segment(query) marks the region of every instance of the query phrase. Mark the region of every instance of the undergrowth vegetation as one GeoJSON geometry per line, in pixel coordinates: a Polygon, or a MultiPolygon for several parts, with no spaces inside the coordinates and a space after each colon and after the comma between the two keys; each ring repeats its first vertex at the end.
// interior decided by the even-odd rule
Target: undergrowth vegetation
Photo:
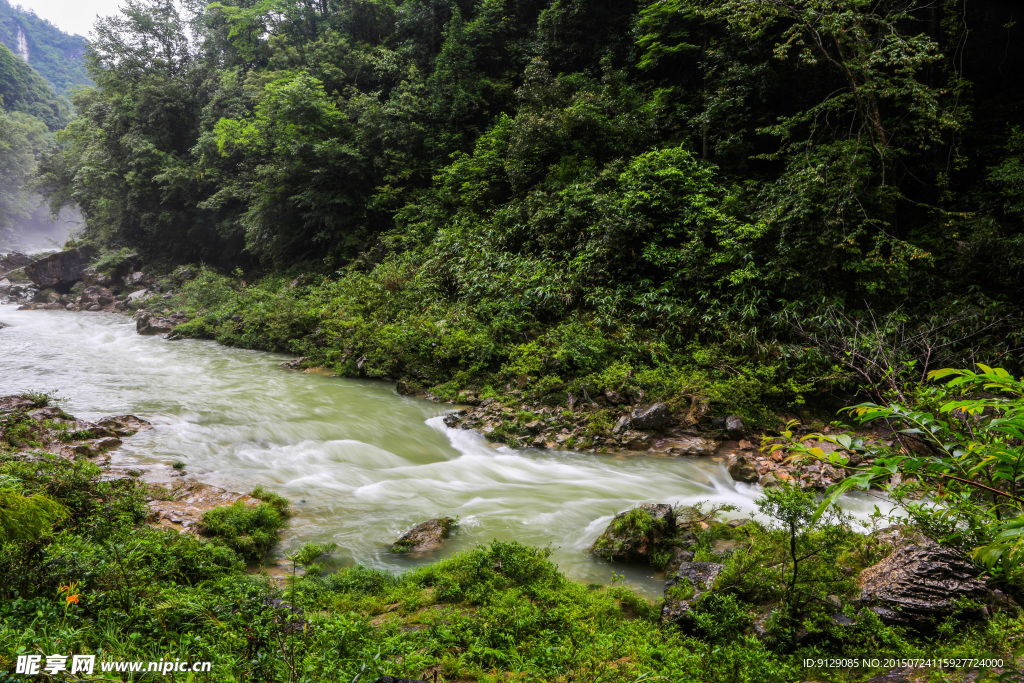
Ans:
{"type": "MultiPolygon", "coordinates": [[[[213,672],[166,677],[192,681],[368,681],[385,674],[450,682],[589,681],[632,683],[659,679],[711,682],[803,681],[816,673],[801,667],[805,656],[898,657],[1010,656],[1013,642],[1024,635],[1022,619],[1003,612],[978,625],[951,620],[926,640],[865,617],[855,627],[835,625],[825,595],[844,596],[855,591],[848,570],[865,566],[886,550],[865,547],[865,538],[839,523],[799,531],[800,548],[825,548],[804,561],[796,583],[788,583],[790,532],[752,522],[734,531],[743,544],[729,559],[719,590],[700,601],[688,631],[659,622],[660,606],[621,585],[602,587],[568,580],[548,558],[548,551],[497,541],[400,575],[354,565],[330,574],[314,562],[332,546],[302,547],[288,556],[312,571],[277,582],[245,572],[242,554],[220,536],[207,539],[146,526],[143,489],[129,480],[102,481],[99,468],[85,461],[70,462],[50,455],[4,452],[0,459],[4,489],[28,497],[45,497],[63,511],[31,537],[5,538],[0,546],[0,664],[10,668],[19,653],[97,654],[99,659],[213,661],[213,672]],[[754,637],[752,627],[759,614],[771,613],[766,636],[754,637]]],[[[115,674],[123,680],[157,680],[154,674],[115,674]]],[[[710,536],[698,540],[698,561],[710,547],[710,536]]],[[[790,504],[805,510],[805,500],[790,504]]]]}

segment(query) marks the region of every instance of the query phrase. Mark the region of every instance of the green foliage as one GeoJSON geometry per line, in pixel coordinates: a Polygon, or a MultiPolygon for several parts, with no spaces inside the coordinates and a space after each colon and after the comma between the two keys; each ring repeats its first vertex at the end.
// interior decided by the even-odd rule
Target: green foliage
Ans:
{"type": "Polygon", "coordinates": [[[262,503],[252,506],[238,500],[234,505],[217,507],[204,513],[201,522],[201,532],[206,536],[216,539],[239,554],[247,562],[254,563],[263,558],[277,542],[279,531],[286,526],[285,519],[273,503],[262,503]]]}
{"type": "Polygon", "coordinates": [[[12,541],[21,541],[39,537],[51,530],[55,524],[67,516],[68,512],[65,507],[41,494],[25,496],[16,490],[12,490],[3,486],[4,482],[0,481],[0,544],[12,541]]]}
{"type": "MultiPolygon", "coordinates": [[[[25,114],[43,123],[46,128],[52,131],[63,127],[70,118],[70,113],[65,102],[57,97],[43,78],[4,45],[0,44],[0,106],[5,111],[25,114]]],[[[5,6],[7,0],[2,0],[5,6]]]]}
{"type": "Polygon", "coordinates": [[[979,371],[945,369],[929,372],[929,377],[940,384],[920,387],[909,402],[896,402],[886,406],[867,403],[848,409],[863,424],[884,420],[898,428],[892,447],[849,434],[829,435],[814,434],[772,445],[772,449],[787,449],[795,455],[822,459],[852,470],[850,476],[832,488],[830,500],[855,487],[881,486],[905,506],[913,520],[933,539],[973,553],[975,560],[1015,592],[1023,579],[1022,566],[1020,481],[1023,477],[1021,439],[1024,433],[1024,382],[1002,369],[979,364],[979,371]],[[838,445],[845,450],[829,454],[804,442],[818,438],[838,445]],[[849,466],[849,452],[874,458],[873,465],[849,466]]]}
{"type": "Polygon", "coordinates": [[[84,59],[86,40],[82,36],[66,34],[48,21],[20,7],[13,7],[8,0],[0,0],[0,41],[13,52],[19,48],[19,33],[23,36],[29,55],[28,64],[46,80],[55,92],[67,98],[75,88],[92,84],[86,74],[84,59]]]}
{"type": "MultiPolygon", "coordinates": [[[[659,624],[660,606],[620,585],[609,588],[569,581],[548,558],[550,551],[496,541],[400,575],[356,565],[329,574],[320,559],[332,547],[309,543],[287,554],[306,574],[293,576],[282,588],[265,577],[248,574],[238,556],[221,542],[146,526],[143,488],[126,481],[101,481],[99,468],[87,462],[69,462],[51,455],[0,454],[2,490],[18,485],[23,496],[45,495],[69,511],[50,534],[0,544],[0,657],[8,660],[26,652],[81,651],[97,654],[100,661],[174,659],[218,662],[218,671],[193,675],[194,681],[252,680],[317,681],[330,669],[343,681],[387,675],[411,677],[437,670],[439,681],[557,680],[561,677],[629,683],[653,677],[709,683],[720,681],[796,681],[805,673],[801,659],[830,653],[850,657],[1010,657],[1010,644],[1024,631],[1020,617],[1000,613],[984,625],[942,625],[935,637],[918,642],[868,617],[851,629],[829,630],[827,614],[812,603],[801,615],[814,643],[789,651],[782,624],[773,626],[768,644],[748,635],[753,618],[764,611],[752,587],[759,586],[770,603],[778,598],[770,590],[782,573],[777,564],[787,553],[788,533],[748,524],[740,528],[749,543],[727,559],[730,584],[698,603],[692,635],[659,624]]],[[[857,535],[847,534],[838,557],[813,546],[821,555],[803,561],[826,583],[817,588],[823,595],[846,596],[844,584],[827,584],[832,575],[860,567],[857,535]]],[[[240,521],[238,513],[220,508],[216,515],[240,521]]],[[[825,529],[807,532],[813,545],[825,529]]]]}
{"type": "Polygon", "coordinates": [[[267,489],[260,484],[252,491],[251,495],[255,498],[265,502],[273,507],[284,520],[291,518],[291,512],[289,500],[280,495],[267,489]]]}

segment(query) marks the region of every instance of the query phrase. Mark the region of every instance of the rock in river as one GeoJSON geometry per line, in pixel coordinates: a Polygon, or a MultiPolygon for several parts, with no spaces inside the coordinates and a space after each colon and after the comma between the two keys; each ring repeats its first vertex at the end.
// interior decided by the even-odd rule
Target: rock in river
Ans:
{"type": "Polygon", "coordinates": [[[25,273],[33,282],[42,287],[51,287],[66,294],[73,285],[83,278],[83,270],[87,263],[87,257],[78,248],[54,254],[38,260],[24,267],[25,273]]]}
{"type": "Polygon", "coordinates": [[[643,504],[615,516],[604,532],[594,543],[592,551],[601,558],[611,561],[635,563],[648,563],[652,555],[665,541],[675,534],[675,514],[670,504],[643,504]]]}
{"type": "Polygon", "coordinates": [[[446,517],[433,519],[420,523],[404,534],[390,547],[391,551],[397,553],[417,553],[430,551],[439,548],[444,540],[458,527],[454,519],[446,517]]]}
{"type": "Polygon", "coordinates": [[[728,472],[733,479],[740,482],[753,483],[758,481],[760,477],[759,471],[755,464],[745,455],[735,455],[730,458],[728,466],[728,472]]]}

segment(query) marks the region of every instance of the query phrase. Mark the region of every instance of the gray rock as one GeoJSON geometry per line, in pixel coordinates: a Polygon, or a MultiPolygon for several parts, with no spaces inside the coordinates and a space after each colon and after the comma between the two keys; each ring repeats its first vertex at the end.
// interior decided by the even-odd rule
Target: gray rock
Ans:
{"type": "Polygon", "coordinates": [[[176,326],[176,321],[168,318],[157,318],[147,311],[139,311],[136,317],[136,329],[138,334],[145,335],[153,335],[168,334],[172,332],[176,326]]]}
{"type": "Polygon", "coordinates": [[[120,447],[122,443],[121,439],[114,437],[105,437],[92,442],[92,447],[95,451],[102,452],[113,450],[120,447]]]}
{"type": "Polygon", "coordinates": [[[629,450],[638,451],[646,450],[650,444],[652,439],[651,435],[643,432],[627,431],[622,435],[622,443],[625,448],[629,450]]]}
{"type": "Polygon", "coordinates": [[[753,483],[758,481],[760,476],[758,469],[755,465],[747,456],[741,455],[734,455],[730,459],[728,467],[728,471],[730,475],[734,480],[747,483],[753,483]]]}
{"type": "Polygon", "coordinates": [[[745,428],[741,419],[737,416],[730,416],[726,418],[725,425],[725,430],[730,439],[739,440],[745,436],[745,428]]]}
{"type": "Polygon", "coordinates": [[[663,622],[674,623],[684,627],[692,624],[692,611],[698,600],[712,589],[714,582],[725,568],[725,564],[704,562],[684,562],[665,586],[665,601],[662,608],[661,617],[663,622]],[[680,589],[688,595],[684,598],[678,595],[680,589]]]}
{"type": "Polygon", "coordinates": [[[623,415],[625,416],[620,417],[612,431],[613,433],[617,434],[622,432],[627,429],[630,425],[630,417],[627,415],[623,415]]]}
{"type": "Polygon", "coordinates": [[[27,266],[33,262],[32,258],[18,251],[13,251],[4,256],[0,256],[0,273],[9,272],[27,266]]]}
{"type": "Polygon", "coordinates": [[[151,427],[149,422],[131,414],[110,416],[98,420],[96,424],[100,427],[108,430],[116,436],[121,437],[131,436],[143,429],[151,427]]]}
{"type": "Polygon", "coordinates": [[[992,591],[978,578],[979,570],[972,562],[950,549],[941,547],[925,538],[899,547],[885,559],[863,571],[859,577],[862,603],[867,604],[884,622],[926,630],[930,629],[935,621],[958,612],[964,617],[987,618],[988,610],[983,607],[961,613],[959,603],[965,599],[987,604],[993,601],[992,591]]]}
{"type": "Polygon", "coordinates": [[[400,537],[390,548],[391,552],[398,553],[420,553],[437,549],[450,535],[458,526],[454,519],[446,517],[428,520],[417,525],[400,537]]]}
{"type": "Polygon", "coordinates": [[[24,266],[25,272],[29,279],[42,287],[52,287],[60,291],[66,292],[83,277],[83,270],[87,262],[86,255],[79,249],[73,249],[48,256],[24,266]]]}
{"type": "Polygon", "coordinates": [[[665,440],[664,445],[665,452],[671,455],[688,457],[693,456],[698,457],[714,455],[718,447],[718,442],[713,439],[696,436],[681,436],[679,437],[665,440]]]}
{"type": "Polygon", "coordinates": [[[631,427],[638,429],[652,429],[662,427],[668,425],[671,421],[671,413],[669,407],[664,403],[656,403],[646,406],[638,406],[632,413],[630,417],[631,427]]]}
{"type": "MultiPolygon", "coordinates": [[[[671,557],[665,568],[667,574],[671,575],[676,573],[683,563],[688,563],[693,561],[695,555],[694,551],[685,549],[677,546],[673,548],[671,557]]],[[[694,536],[693,540],[696,540],[694,536]]]]}
{"type": "Polygon", "coordinates": [[[453,428],[459,424],[462,420],[467,411],[463,409],[446,414],[443,420],[444,424],[449,428],[453,428]]]}

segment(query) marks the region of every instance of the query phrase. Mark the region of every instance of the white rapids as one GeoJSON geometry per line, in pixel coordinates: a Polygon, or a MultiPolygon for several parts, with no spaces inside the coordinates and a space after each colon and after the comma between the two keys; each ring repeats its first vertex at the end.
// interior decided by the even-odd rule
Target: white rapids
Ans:
{"type": "MultiPolygon", "coordinates": [[[[299,510],[281,544],[285,550],[307,541],[337,542],[339,559],[399,571],[496,538],[551,548],[553,560],[572,578],[607,584],[615,573],[646,594],[657,594],[665,579],[647,568],[610,565],[594,558],[587,550],[615,513],[642,502],[732,504],[739,509],[730,516],[751,516],[760,488],[732,481],[722,463],[709,459],[590,454],[495,447],[472,431],[446,429],[441,417],[450,407],[397,395],[390,383],[334,378],[282,369],[282,355],[222,347],[203,340],[170,341],[136,335],[133,323],[118,315],[51,311],[17,311],[13,305],[0,308],[0,394],[45,390],[63,398],[66,411],[85,419],[130,412],[153,422],[156,428],[127,439],[115,457],[119,463],[158,464],[185,461],[190,478],[244,493],[261,484],[291,499],[299,510]],[[461,529],[437,556],[410,558],[388,554],[386,545],[415,523],[437,516],[457,516],[461,529]]],[[[864,519],[879,501],[853,496],[843,506],[864,519]]]]}

